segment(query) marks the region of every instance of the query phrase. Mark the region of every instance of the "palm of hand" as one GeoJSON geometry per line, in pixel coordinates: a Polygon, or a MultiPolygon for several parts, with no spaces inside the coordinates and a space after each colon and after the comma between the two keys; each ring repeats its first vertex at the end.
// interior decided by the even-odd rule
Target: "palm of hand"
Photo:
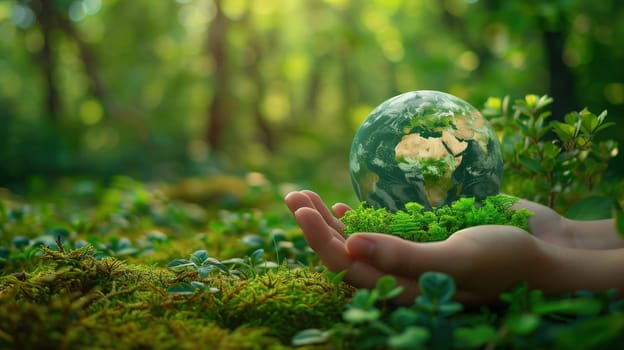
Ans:
{"type": "MultiPolygon", "coordinates": [[[[519,228],[508,226],[479,226],[459,231],[446,241],[422,244],[406,241],[394,236],[374,233],[357,234],[345,239],[342,231],[343,225],[339,218],[351,208],[343,204],[334,205],[333,210],[336,216],[327,208],[318,195],[310,191],[289,194],[286,198],[286,203],[295,216],[311,248],[315,250],[326,266],[333,271],[348,270],[344,280],[356,286],[372,288],[379,277],[389,274],[394,275],[405,289],[398,301],[410,303],[418,293],[417,278],[426,271],[436,271],[448,273],[454,277],[458,286],[457,299],[470,304],[496,298],[500,292],[526,276],[535,262],[539,259],[536,239],[519,228]]],[[[534,228],[546,235],[552,234],[558,214],[540,207],[535,217],[540,224],[534,228]]]]}

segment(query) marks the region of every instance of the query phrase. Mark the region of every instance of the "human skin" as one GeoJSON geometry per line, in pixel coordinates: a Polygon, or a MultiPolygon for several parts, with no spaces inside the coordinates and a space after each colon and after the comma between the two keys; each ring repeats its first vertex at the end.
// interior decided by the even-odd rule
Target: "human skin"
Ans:
{"type": "Polygon", "coordinates": [[[577,221],[566,219],[549,208],[533,202],[522,200],[516,204],[516,208],[526,208],[534,213],[528,222],[532,234],[514,226],[496,225],[476,226],[458,231],[444,241],[423,243],[408,241],[392,235],[377,233],[359,233],[345,237],[343,233],[343,223],[339,220],[350,207],[342,203],[334,204],[331,211],[316,193],[308,190],[288,193],[284,200],[302,230],[309,245],[318,255],[328,269],[337,272],[347,270],[343,280],[357,287],[373,288],[379,278],[385,275],[393,275],[404,288],[403,293],[397,297],[396,302],[410,305],[418,294],[418,279],[421,274],[428,271],[442,272],[453,276],[457,286],[455,299],[465,304],[479,304],[497,302],[500,294],[521,281],[527,281],[529,288],[540,289],[548,296],[582,289],[599,291],[616,288],[620,297],[624,296],[624,241],[616,232],[613,220],[577,221]]]}

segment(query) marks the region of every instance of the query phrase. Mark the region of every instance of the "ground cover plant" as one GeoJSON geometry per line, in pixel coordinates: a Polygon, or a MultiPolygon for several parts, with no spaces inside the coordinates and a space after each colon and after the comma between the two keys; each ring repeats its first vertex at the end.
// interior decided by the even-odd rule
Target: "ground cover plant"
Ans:
{"type": "MultiPolygon", "coordinates": [[[[468,308],[454,301],[455,283],[448,275],[432,272],[422,275],[419,281],[422,294],[409,306],[397,307],[390,300],[402,290],[390,276],[379,280],[376,288],[357,290],[341,281],[342,273],[327,273],[303,239],[302,234],[282,203],[285,185],[257,180],[260,174],[249,176],[222,176],[165,184],[147,184],[121,176],[108,183],[71,178],[61,187],[63,195],[21,197],[4,191],[0,196],[0,348],[41,349],[147,349],[284,349],[297,348],[320,349],[490,349],[615,348],[624,344],[624,300],[615,298],[615,290],[596,292],[578,291],[549,298],[521,283],[500,296],[500,304],[468,308]],[[229,184],[237,184],[232,191],[223,191],[229,184]]],[[[594,218],[614,215],[620,223],[621,181],[610,179],[604,165],[617,148],[613,142],[595,136],[608,125],[604,113],[597,115],[585,110],[571,113],[562,121],[548,123],[549,97],[530,95],[513,103],[506,99],[490,98],[483,112],[493,120],[502,140],[507,170],[502,192],[543,202],[572,217],[579,214],[594,218]]],[[[509,223],[525,228],[529,213],[510,211],[514,196],[494,196],[478,207],[469,197],[432,213],[410,205],[398,220],[389,220],[387,212],[368,222],[356,219],[369,209],[361,205],[343,220],[372,226],[380,231],[385,227],[408,238],[442,239],[461,227],[485,223],[509,223]]]]}

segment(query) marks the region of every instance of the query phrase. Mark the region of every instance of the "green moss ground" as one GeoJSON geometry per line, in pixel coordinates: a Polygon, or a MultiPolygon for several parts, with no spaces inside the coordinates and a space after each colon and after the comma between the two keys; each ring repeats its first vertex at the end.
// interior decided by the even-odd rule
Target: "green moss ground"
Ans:
{"type": "MultiPolygon", "coordinates": [[[[199,197],[188,198],[189,186],[202,186],[202,181],[184,182],[182,194],[176,193],[176,184],[168,184],[166,194],[160,186],[148,185],[121,177],[106,185],[78,181],[61,187],[62,194],[21,198],[5,192],[0,199],[0,349],[291,349],[293,336],[306,329],[332,330],[330,334],[315,330],[310,333],[324,342],[310,341],[296,349],[381,348],[426,342],[426,348],[567,349],[571,343],[586,350],[624,344],[624,302],[613,298],[613,291],[593,294],[571,294],[552,300],[535,291],[519,288],[500,297],[505,305],[475,310],[453,307],[453,314],[423,299],[410,308],[396,308],[384,301],[374,302],[382,296],[394,293],[387,287],[374,291],[357,290],[339,280],[339,276],[323,272],[317,257],[307,246],[298,227],[282,202],[282,194],[272,185],[255,186],[250,184],[241,192],[239,180],[228,180],[219,186],[213,178],[205,188],[219,188],[217,195],[208,190],[199,197]],[[237,187],[228,192],[227,183],[236,183],[237,187]]],[[[464,202],[454,209],[480,216],[464,202]]]]}
{"type": "Polygon", "coordinates": [[[341,313],[354,289],[345,284],[330,282],[317,268],[299,233],[287,216],[273,217],[259,209],[266,197],[277,203],[277,196],[268,189],[249,188],[244,197],[238,192],[207,194],[216,205],[199,204],[175,198],[175,194],[163,195],[158,189],[121,177],[115,183],[86,197],[72,195],[61,203],[53,198],[45,200],[26,200],[7,195],[0,203],[0,339],[0,348],[47,349],[287,349],[295,332],[311,327],[327,328],[341,319],[341,313]],[[243,275],[213,271],[202,277],[191,269],[168,270],[167,264],[174,259],[186,258],[197,249],[208,249],[214,259],[245,258],[256,249],[266,249],[261,260],[280,260],[278,267],[247,269],[243,275]],[[175,290],[176,285],[202,282],[205,290],[175,290]]]}

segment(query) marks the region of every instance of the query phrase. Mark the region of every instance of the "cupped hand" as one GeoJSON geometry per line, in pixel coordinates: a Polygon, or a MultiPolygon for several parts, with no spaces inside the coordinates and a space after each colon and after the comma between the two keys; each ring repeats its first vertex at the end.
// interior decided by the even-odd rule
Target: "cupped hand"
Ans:
{"type": "MultiPolygon", "coordinates": [[[[376,233],[358,233],[347,238],[343,234],[343,224],[338,218],[351,208],[344,204],[333,205],[333,214],[317,194],[311,191],[289,193],[284,199],[302,230],[308,243],[329,269],[336,272],[346,270],[345,281],[357,287],[373,288],[380,277],[389,274],[394,276],[405,289],[396,301],[410,304],[418,293],[417,278],[426,271],[436,271],[451,274],[457,285],[456,300],[469,304],[495,301],[502,292],[521,280],[536,279],[536,271],[547,264],[546,243],[516,227],[499,225],[479,226],[458,231],[445,241],[425,243],[410,242],[392,235],[376,233]]],[[[542,225],[548,223],[549,227],[543,226],[543,235],[548,236],[552,230],[558,229],[559,216],[549,210],[540,207],[533,220],[543,220],[542,225]]],[[[524,202],[518,205],[525,206],[532,204],[524,202]]]]}

